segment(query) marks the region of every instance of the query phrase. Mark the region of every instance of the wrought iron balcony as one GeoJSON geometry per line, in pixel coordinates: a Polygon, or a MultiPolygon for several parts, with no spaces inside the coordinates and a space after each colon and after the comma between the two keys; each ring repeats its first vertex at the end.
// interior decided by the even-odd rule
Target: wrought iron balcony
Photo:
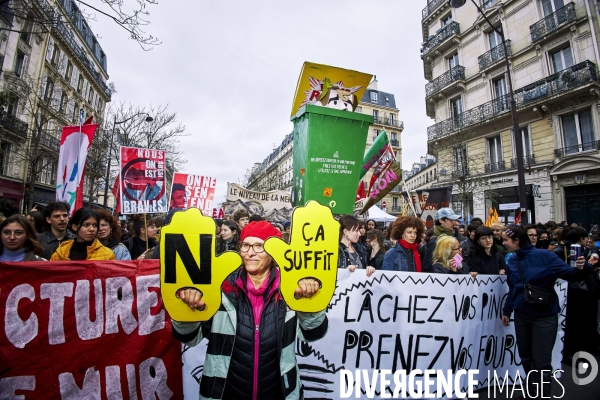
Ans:
{"type": "Polygon", "coordinates": [[[48,17],[51,18],[54,16],[54,8],[49,4],[47,0],[35,0],[35,1],[48,17]]]}
{"type": "Polygon", "coordinates": [[[428,140],[433,140],[447,136],[463,128],[483,121],[496,116],[510,111],[510,95],[505,95],[466,111],[453,117],[428,127],[428,140]]]}
{"type": "Polygon", "coordinates": [[[394,147],[398,147],[399,145],[399,141],[396,139],[390,139],[390,144],[394,147]]]}
{"type": "Polygon", "coordinates": [[[390,208],[390,211],[396,213],[398,213],[402,211],[402,208],[399,206],[392,205],[390,208]]]}
{"type": "Polygon", "coordinates": [[[458,65],[443,74],[439,76],[434,80],[426,85],[426,97],[429,97],[438,92],[445,87],[454,82],[461,80],[465,80],[465,67],[458,65]]]}
{"type": "MultiPolygon", "coordinates": [[[[530,104],[534,102],[578,87],[597,80],[596,65],[589,61],[585,61],[564,70],[514,91],[515,100],[517,108],[530,104]]],[[[464,112],[458,115],[428,127],[428,140],[433,140],[448,136],[463,128],[479,123],[491,118],[510,111],[510,95],[505,95],[464,112]]]]}
{"type": "Polygon", "coordinates": [[[427,6],[422,10],[422,19],[424,19],[440,6],[441,4],[448,3],[447,0],[433,0],[429,2],[428,2],[427,6]]]}
{"type": "Polygon", "coordinates": [[[28,124],[22,121],[1,108],[0,109],[0,126],[7,130],[24,138],[27,138],[28,124]]]}
{"type": "MultiPolygon", "coordinates": [[[[523,165],[525,165],[527,166],[535,164],[535,159],[534,154],[530,154],[532,155],[524,156],[523,159],[523,165]]],[[[511,168],[517,168],[517,158],[513,158],[512,160],[511,158],[511,168]]]]}
{"type": "Polygon", "coordinates": [[[40,144],[57,152],[59,152],[60,148],[60,141],[61,140],[56,137],[57,133],[54,131],[45,131],[41,133],[40,138],[40,144]]]}
{"type": "MultiPolygon", "coordinates": [[[[482,71],[501,60],[504,60],[505,55],[504,48],[503,43],[491,49],[487,52],[478,57],[479,65],[479,71],[482,71]]],[[[511,41],[506,39],[506,44],[507,50],[509,57],[511,54],[511,41]]]]}
{"type": "Polygon", "coordinates": [[[580,144],[566,147],[557,149],[554,150],[554,153],[557,158],[562,157],[567,155],[576,154],[587,151],[600,150],[600,140],[596,140],[598,141],[594,141],[580,144]]]}
{"type": "Polygon", "coordinates": [[[57,21],[54,25],[54,27],[58,32],[65,42],[69,45],[72,50],[77,56],[80,61],[85,67],[92,76],[97,83],[108,97],[111,98],[111,92],[101,76],[94,68],[92,64],[88,59],[84,50],[78,45],[76,40],[73,36],[73,34],[67,26],[61,21],[57,21]]]}
{"type": "Polygon", "coordinates": [[[597,74],[596,65],[588,60],[580,63],[542,79],[515,91],[515,100],[518,106],[524,105],[543,98],[550,97],[558,93],[569,90],[593,81],[597,81],[597,74]]]}
{"type": "Polygon", "coordinates": [[[571,22],[576,20],[575,3],[571,2],[534,24],[530,26],[530,31],[533,43],[543,38],[547,35],[570,23],[571,22]]]}
{"type": "Polygon", "coordinates": [[[401,128],[403,128],[403,121],[400,121],[395,118],[386,118],[377,116],[375,117],[374,115],[374,123],[377,124],[391,126],[401,128]]]}
{"type": "Polygon", "coordinates": [[[435,36],[423,44],[421,51],[421,57],[422,59],[440,45],[444,42],[450,37],[454,35],[460,35],[460,30],[458,22],[453,21],[447,25],[442,28],[435,36]]]}
{"type": "Polygon", "coordinates": [[[502,161],[497,161],[499,162],[485,164],[485,172],[488,173],[494,172],[501,171],[505,170],[505,164],[504,160],[500,160],[502,161]]]}

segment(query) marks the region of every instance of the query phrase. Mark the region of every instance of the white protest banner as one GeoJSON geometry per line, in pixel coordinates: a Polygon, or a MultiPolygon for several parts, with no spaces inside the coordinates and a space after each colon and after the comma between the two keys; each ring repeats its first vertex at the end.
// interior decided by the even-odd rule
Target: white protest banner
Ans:
{"type": "MultiPolygon", "coordinates": [[[[462,371],[470,371],[475,382],[474,390],[494,386],[494,378],[502,385],[507,376],[509,386],[525,378],[517,348],[513,322],[508,328],[501,325],[502,308],[508,289],[505,276],[478,276],[475,280],[469,276],[377,271],[368,279],[363,269],[351,273],[347,270],[339,270],[337,288],[328,310],[329,328],[325,338],[311,343],[298,342],[296,355],[301,374],[304,378],[304,390],[306,398],[337,399],[350,397],[355,398],[355,389],[339,386],[345,374],[367,373],[370,381],[374,371],[388,370],[387,381],[383,389],[392,397],[396,387],[392,372],[404,370],[407,378],[413,370],[442,370],[448,379],[448,369],[456,379],[460,387],[452,385],[452,394],[437,392],[437,376],[430,375],[429,396],[425,395],[424,375],[416,375],[415,380],[421,383],[420,398],[456,398],[456,391],[467,392],[467,373],[462,371]]],[[[204,341],[195,348],[184,351],[184,393],[197,394],[205,347],[204,341]]],[[[361,380],[359,394],[360,398],[382,398],[379,378],[371,390],[361,380]]],[[[555,288],[559,296],[560,307],[559,326],[563,326],[567,283],[558,280],[555,288]]],[[[552,357],[553,369],[560,369],[563,331],[559,329],[552,357]]],[[[407,397],[419,398],[405,387],[407,397]]],[[[399,394],[402,399],[402,387],[399,394]]]]}
{"type": "Polygon", "coordinates": [[[227,195],[226,200],[222,205],[225,216],[231,216],[239,209],[246,209],[250,215],[257,214],[272,222],[284,222],[290,220],[292,210],[290,193],[288,191],[276,190],[261,192],[248,190],[234,183],[228,183],[227,195]]]}

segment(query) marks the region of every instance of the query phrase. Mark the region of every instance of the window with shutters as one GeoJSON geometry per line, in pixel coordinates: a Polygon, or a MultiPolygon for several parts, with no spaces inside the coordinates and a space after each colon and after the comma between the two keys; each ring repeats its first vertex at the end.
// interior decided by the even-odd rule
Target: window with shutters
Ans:
{"type": "Polygon", "coordinates": [[[5,175],[9,175],[10,162],[10,158],[11,144],[7,142],[3,142],[1,143],[0,144],[0,174],[5,175]]]}
{"type": "Polygon", "coordinates": [[[14,72],[16,76],[21,77],[24,72],[25,68],[25,61],[26,57],[24,53],[18,50],[17,50],[15,59],[15,63],[14,72]]]}
{"type": "Polygon", "coordinates": [[[54,82],[50,79],[47,79],[46,84],[44,91],[43,99],[47,102],[51,100],[53,93],[54,86],[54,82]]]}

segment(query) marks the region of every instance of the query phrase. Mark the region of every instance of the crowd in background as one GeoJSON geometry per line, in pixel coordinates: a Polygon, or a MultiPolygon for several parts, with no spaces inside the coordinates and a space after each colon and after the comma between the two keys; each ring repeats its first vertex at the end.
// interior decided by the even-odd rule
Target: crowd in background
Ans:
{"type": "MultiPolygon", "coordinates": [[[[600,354],[600,284],[599,269],[600,227],[593,223],[587,231],[581,224],[549,221],[545,224],[505,226],[501,221],[486,227],[480,218],[473,218],[468,225],[461,225],[461,217],[448,207],[437,210],[434,228],[426,230],[423,220],[412,216],[401,216],[387,227],[379,225],[373,220],[364,221],[350,215],[340,215],[338,267],[350,270],[365,269],[367,278],[383,270],[454,275],[468,279],[479,279],[484,276],[506,275],[509,291],[504,305],[502,323],[507,327],[513,317],[520,355],[526,371],[538,366],[551,366],[551,353],[557,330],[558,299],[553,290],[557,278],[569,281],[563,357],[563,362],[570,364],[577,350],[600,354]],[[544,309],[527,303],[527,292],[532,288],[544,288],[552,297],[544,309]],[[571,259],[571,251],[581,245],[581,258],[571,259]]],[[[122,221],[104,209],[79,208],[69,217],[70,206],[64,202],[50,202],[42,212],[35,209],[25,216],[3,198],[0,202],[0,262],[75,260],[129,260],[159,258],[159,230],[172,216],[152,218],[141,215],[132,216],[129,221],[122,221]]],[[[240,251],[240,236],[246,224],[265,220],[260,215],[251,215],[243,209],[235,212],[232,220],[215,219],[216,233],[215,254],[227,251],[240,251]]],[[[272,226],[283,240],[290,242],[290,222],[281,224],[273,222],[272,226]]],[[[538,383],[551,381],[544,376],[538,378],[538,383]]]]}

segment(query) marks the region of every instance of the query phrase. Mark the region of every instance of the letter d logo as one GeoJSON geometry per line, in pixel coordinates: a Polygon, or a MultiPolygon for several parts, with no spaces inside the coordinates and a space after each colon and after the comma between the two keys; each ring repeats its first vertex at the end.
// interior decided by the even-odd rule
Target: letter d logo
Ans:
{"type": "Polygon", "coordinates": [[[596,377],[598,373],[598,364],[595,358],[591,354],[581,351],[574,354],[573,358],[573,362],[572,377],[575,384],[580,385],[586,385],[592,382],[596,377]],[[589,372],[589,375],[585,378],[580,378],[579,375],[583,375],[589,372]],[[578,364],[577,363],[580,358],[585,360],[578,364]]]}

